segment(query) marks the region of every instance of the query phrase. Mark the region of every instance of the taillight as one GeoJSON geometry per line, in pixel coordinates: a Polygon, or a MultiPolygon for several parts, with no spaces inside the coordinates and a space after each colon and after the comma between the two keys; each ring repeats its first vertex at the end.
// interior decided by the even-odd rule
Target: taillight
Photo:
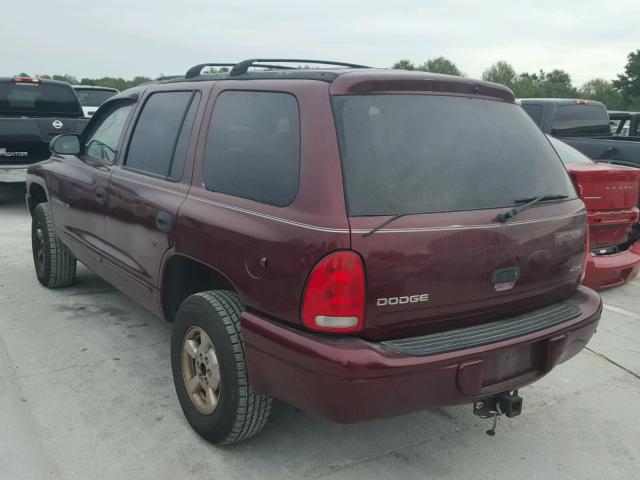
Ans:
{"type": "Polygon", "coordinates": [[[16,83],[25,83],[36,84],[40,83],[40,79],[39,78],[25,77],[13,77],[12,80],[16,83]]]}
{"type": "Polygon", "coordinates": [[[579,196],[581,199],[583,196],[583,190],[582,186],[578,183],[578,180],[576,175],[572,173],[569,173],[570,177],[579,196]]]}
{"type": "Polygon", "coordinates": [[[320,260],[313,269],[307,282],[303,297],[302,310],[302,321],[307,328],[317,331],[332,333],[352,333],[362,331],[364,322],[365,298],[365,283],[363,262],[359,255],[351,251],[338,251],[327,256],[320,260]]]}
{"type": "Polygon", "coordinates": [[[584,281],[586,274],[588,260],[591,254],[590,249],[590,243],[589,228],[588,223],[585,227],[585,247],[586,249],[582,268],[582,272],[580,280],[580,284],[584,281]]]}

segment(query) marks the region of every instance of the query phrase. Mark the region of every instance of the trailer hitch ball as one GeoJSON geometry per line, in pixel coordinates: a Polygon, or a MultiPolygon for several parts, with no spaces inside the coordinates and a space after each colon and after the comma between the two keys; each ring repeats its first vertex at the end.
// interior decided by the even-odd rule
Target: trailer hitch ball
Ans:
{"type": "Polygon", "coordinates": [[[503,415],[510,418],[520,415],[522,410],[522,399],[518,394],[518,390],[511,390],[513,391],[503,392],[487,399],[473,403],[473,413],[481,418],[490,418],[494,421],[492,427],[486,433],[491,436],[494,436],[497,423],[498,416],[503,415]]]}

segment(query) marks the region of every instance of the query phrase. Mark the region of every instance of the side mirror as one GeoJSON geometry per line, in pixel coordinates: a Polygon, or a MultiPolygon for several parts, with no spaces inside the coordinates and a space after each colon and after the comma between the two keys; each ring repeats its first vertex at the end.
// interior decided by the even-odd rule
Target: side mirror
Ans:
{"type": "Polygon", "coordinates": [[[49,145],[49,150],[53,153],[65,155],[79,155],[81,151],[80,142],[79,136],[74,134],[63,134],[57,136],[52,139],[49,145]]]}

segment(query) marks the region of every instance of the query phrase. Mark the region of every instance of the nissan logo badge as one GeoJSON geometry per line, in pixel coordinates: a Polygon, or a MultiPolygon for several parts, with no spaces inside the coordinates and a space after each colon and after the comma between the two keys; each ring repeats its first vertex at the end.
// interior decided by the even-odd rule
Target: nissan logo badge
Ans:
{"type": "Polygon", "coordinates": [[[52,122],[52,126],[56,129],[61,129],[63,127],[63,123],[59,120],[55,120],[52,122]]]}

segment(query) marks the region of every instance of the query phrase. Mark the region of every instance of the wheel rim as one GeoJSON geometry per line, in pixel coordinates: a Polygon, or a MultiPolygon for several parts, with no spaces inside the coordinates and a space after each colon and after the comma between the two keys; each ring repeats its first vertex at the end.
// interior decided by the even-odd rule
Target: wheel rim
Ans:
{"type": "Polygon", "coordinates": [[[41,225],[38,220],[35,225],[33,240],[34,240],[34,254],[37,273],[41,276],[44,271],[44,239],[43,230],[41,225]]]}
{"type": "Polygon", "coordinates": [[[221,383],[220,378],[220,371],[217,357],[212,343],[206,332],[199,327],[193,326],[188,329],[182,341],[181,356],[181,368],[184,383],[192,403],[200,413],[208,415],[214,412],[218,404],[221,383]]]}

